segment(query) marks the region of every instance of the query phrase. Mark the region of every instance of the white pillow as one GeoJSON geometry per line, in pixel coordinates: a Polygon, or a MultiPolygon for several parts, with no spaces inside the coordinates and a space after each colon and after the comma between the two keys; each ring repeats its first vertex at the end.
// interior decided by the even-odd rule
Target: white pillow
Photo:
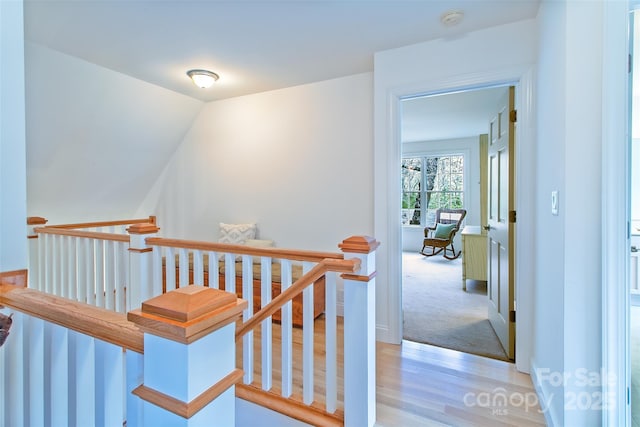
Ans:
{"type": "Polygon", "coordinates": [[[239,224],[233,224],[219,223],[219,242],[229,244],[244,244],[249,239],[255,239],[257,227],[255,223],[239,224]]]}
{"type": "MultiPolygon", "coordinates": [[[[251,247],[263,248],[270,247],[274,247],[274,242],[273,240],[251,239],[247,239],[244,244],[251,247]]],[[[254,257],[253,258],[253,264],[257,264],[261,262],[261,258],[260,256],[256,256],[254,257]]]]}

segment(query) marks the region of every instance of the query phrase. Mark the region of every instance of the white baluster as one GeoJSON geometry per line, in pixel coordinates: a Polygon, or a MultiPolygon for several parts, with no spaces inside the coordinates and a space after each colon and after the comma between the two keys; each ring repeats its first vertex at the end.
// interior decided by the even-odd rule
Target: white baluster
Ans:
{"type": "Polygon", "coordinates": [[[104,278],[105,286],[105,308],[114,311],[115,309],[115,296],[116,282],[115,277],[116,267],[116,241],[109,240],[105,242],[105,280],[104,278]]]}
{"type": "Polygon", "coordinates": [[[86,298],[86,303],[91,305],[95,305],[95,295],[96,289],[95,285],[96,277],[96,258],[95,260],[96,252],[95,243],[96,243],[94,239],[87,239],[87,257],[86,276],[85,280],[86,298]]]}
{"type": "MultiPolygon", "coordinates": [[[[281,309],[281,342],[282,364],[281,368],[282,374],[282,397],[290,397],[292,393],[292,369],[293,361],[292,338],[292,302],[288,301],[281,309]]],[[[281,259],[281,293],[292,286],[291,260],[281,259]]]]}
{"type": "Polygon", "coordinates": [[[179,282],[178,287],[184,287],[189,285],[189,264],[188,249],[182,248],[178,248],[179,260],[179,282]]]}
{"type": "Polygon", "coordinates": [[[165,293],[176,289],[176,273],[175,258],[174,249],[170,247],[167,247],[165,253],[165,278],[166,286],[165,293]]]}
{"type": "Polygon", "coordinates": [[[103,308],[105,307],[105,262],[104,245],[105,241],[96,239],[94,245],[95,249],[95,253],[94,257],[95,261],[95,284],[96,306],[103,308]]]}
{"type": "MultiPolygon", "coordinates": [[[[303,354],[303,402],[307,405],[311,405],[314,399],[314,307],[314,285],[312,284],[304,289],[302,294],[303,304],[303,346],[302,350],[303,354]]],[[[309,262],[303,262],[303,273],[307,273],[314,265],[309,262]]]]}
{"type": "Polygon", "coordinates": [[[44,382],[45,374],[44,333],[44,321],[38,318],[25,316],[26,323],[25,328],[28,350],[24,356],[27,360],[28,378],[28,391],[29,423],[34,426],[44,426],[45,422],[45,386],[44,382]]]}
{"type": "Polygon", "coordinates": [[[74,355],[74,363],[72,364],[75,392],[76,403],[75,408],[76,426],[90,426],[95,424],[95,406],[96,402],[95,393],[95,342],[94,338],[78,333],[69,331],[72,336],[74,355]]]}
{"type": "Polygon", "coordinates": [[[78,239],[74,237],[69,237],[67,248],[67,267],[68,293],[65,297],[73,300],[77,299],[77,288],[78,284],[77,267],[77,245],[78,239]]]}
{"type": "Polygon", "coordinates": [[[153,271],[152,278],[153,276],[152,291],[152,297],[162,294],[162,275],[163,271],[162,258],[162,247],[158,246],[154,246],[152,258],[153,262],[153,271]]]}
{"type": "Polygon", "coordinates": [[[44,278],[44,291],[47,293],[53,293],[52,264],[52,240],[51,235],[47,234],[43,234],[44,239],[44,255],[42,259],[44,260],[44,266],[43,270],[44,278]]]}
{"type": "Polygon", "coordinates": [[[60,274],[61,292],[59,295],[67,299],[70,292],[69,274],[68,265],[68,249],[69,243],[72,238],[71,236],[61,236],[60,254],[59,266],[60,264],[60,274]]]}
{"type": "MultiPolygon", "coordinates": [[[[253,268],[252,257],[248,255],[242,255],[242,298],[247,301],[247,307],[243,312],[243,321],[246,322],[253,316],[253,268]]],[[[253,344],[253,331],[250,331],[243,336],[243,365],[244,373],[243,380],[245,384],[249,384],[253,382],[253,361],[254,357],[253,344]]]]}
{"type": "MultiPolygon", "coordinates": [[[[151,298],[162,294],[162,268],[163,270],[162,261],[162,246],[153,246],[153,254],[151,257],[153,262],[152,266],[152,270],[153,282],[151,287],[152,291],[151,298]]],[[[165,273],[166,276],[166,270],[165,273]]]]}
{"type": "Polygon", "coordinates": [[[46,248],[46,234],[42,233],[44,234],[39,234],[38,241],[38,259],[37,257],[38,265],[38,275],[37,279],[38,281],[37,290],[44,292],[46,292],[46,255],[47,257],[46,248]]]}
{"type": "Polygon", "coordinates": [[[198,250],[193,250],[193,284],[204,286],[204,272],[202,255],[202,251],[198,250]]]}
{"type": "Polygon", "coordinates": [[[114,275],[115,285],[115,310],[120,313],[124,313],[126,309],[127,276],[129,271],[128,266],[128,245],[124,242],[116,242],[115,255],[114,275]]]}
{"type": "Polygon", "coordinates": [[[63,327],[48,322],[46,330],[50,337],[50,348],[49,359],[51,376],[50,379],[51,401],[51,426],[65,426],[70,425],[69,418],[69,369],[70,363],[69,356],[69,330],[63,327]]]}
{"type": "Polygon", "coordinates": [[[61,296],[60,266],[61,260],[60,243],[62,236],[52,235],[51,238],[52,238],[51,265],[52,292],[54,295],[61,296]]]}
{"type": "Polygon", "coordinates": [[[333,414],[337,408],[337,377],[338,373],[337,368],[337,303],[336,280],[336,273],[330,272],[325,275],[326,308],[325,309],[325,326],[326,378],[325,382],[326,392],[326,411],[333,414]]]}
{"type": "Polygon", "coordinates": [[[6,364],[0,367],[4,369],[6,384],[6,392],[3,400],[5,407],[6,415],[0,413],[0,416],[4,415],[5,422],[5,426],[9,427],[26,425],[25,415],[28,408],[28,403],[24,399],[28,390],[28,385],[25,381],[25,371],[28,365],[25,357],[25,335],[26,329],[25,325],[27,317],[19,312],[14,312],[11,333],[4,345],[1,352],[5,353],[5,357],[6,364]]]}
{"type": "Polygon", "coordinates": [[[123,394],[125,385],[124,380],[124,354],[121,347],[98,340],[95,341],[96,361],[96,379],[97,383],[96,392],[97,415],[96,425],[111,426],[121,426],[126,419],[123,394]]]}
{"type": "Polygon", "coordinates": [[[88,251],[89,239],[85,238],[78,239],[78,258],[77,281],[77,301],[86,302],[86,287],[85,283],[87,279],[87,272],[89,261],[89,256],[88,251]]]}
{"type": "Polygon", "coordinates": [[[143,401],[137,396],[131,392],[143,383],[144,361],[144,355],[130,350],[126,350],[126,427],[144,427],[143,419],[143,401]]]}
{"type": "Polygon", "coordinates": [[[216,252],[208,251],[208,281],[209,287],[216,288],[214,289],[219,289],[219,268],[218,255],[216,252]]]}
{"type": "MultiPolygon", "coordinates": [[[[272,317],[268,316],[261,324],[261,330],[262,384],[262,389],[267,391],[272,389],[272,373],[273,369],[272,354],[272,329],[273,331],[272,317]]],[[[272,259],[269,257],[261,257],[261,307],[265,307],[272,299],[272,259]]]]}
{"type": "Polygon", "coordinates": [[[227,292],[236,293],[237,295],[236,284],[235,261],[236,254],[224,253],[225,264],[225,289],[227,292]]]}

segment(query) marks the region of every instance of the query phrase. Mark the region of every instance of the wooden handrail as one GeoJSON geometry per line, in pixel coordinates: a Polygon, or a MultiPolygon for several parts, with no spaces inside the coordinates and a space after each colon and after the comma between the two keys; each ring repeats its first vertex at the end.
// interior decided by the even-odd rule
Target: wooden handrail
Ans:
{"type": "Polygon", "coordinates": [[[63,327],[139,353],[143,353],[143,332],[136,326],[127,320],[126,315],[48,294],[32,289],[0,283],[0,304],[11,308],[31,316],[36,317],[63,327]]]}
{"type": "Polygon", "coordinates": [[[311,425],[326,427],[340,427],[344,426],[344,414],[341,410],[333,414],[328,413],[322,409],[314,406],[309,406],[295,400],[278,395],[270,391],[265,391],[251,385],[238,383],[236,386],[236,397],[249,401],[311,425]]]}
{"type": "Polygon", "coordinates": [[[127,234],[122,234],[108,233],[84,231],[80,231],[76,229],[51,227],[47,226],[48,227],[38,227],[34,228],[35,233],[44,234],[70,236],[84,238],[125,242],[129,242],[131,237],[127,234]]]}
{"type": "Polygon", "coordinates": [[[70,229],[86,228],[103,227],[122,225],[136,224],[143,223],[147,223],[156,224],[156,216],[152,215],[147,218],[132,219],[128,219],[109,221],[89,222],[83,223],[52,225],[46,227],[70,229]]]}
{"type": "Polygon", "coordinates": [[[281,258],[298,261],[320,262],[325,259],[344,260],[344,255],[340,253],[322,252],[277,248],[273,247],[267,248],[251,247],[253,246],[219,243],[164,238],[158,237],[150,237],[145,239],[146,244],[150,246],[158,246],[217,252],[221,252],[232,253],[241,255],[260,256],[275,258],[281,258]]]}
{"type": "Polygon", "coordinates": [[[236,341],[244,335],[252,330],[268,317],[272,315],[286,303],[294,298],[298,295],[306,288],[330,271],[346,273],[354,273],[358,271],[361,263],[359,259],[340,260],[330,259],[325,259],[319,263],[293,283],[294,284],[278,295],[246,322],[245,322],[236,330],[236,341]]]}

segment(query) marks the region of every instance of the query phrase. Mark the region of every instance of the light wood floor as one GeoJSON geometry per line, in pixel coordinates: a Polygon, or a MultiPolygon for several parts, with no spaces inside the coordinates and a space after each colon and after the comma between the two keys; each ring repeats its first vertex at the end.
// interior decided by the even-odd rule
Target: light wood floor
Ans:
{"type": "MultiPolygon", "coordinates": [[[[377,427],[457,426],[545,426],[545,421],[529,376],[516,371],[514,364],[427,345],[404,341],[400,346],[377,342],[377,427]]],[[[294,398],[301,400],[301,330],[294,327],[294,398]]],[[[324,322],[321,316],[314,324],[316,330],[314,349],[316,367],[323,367],[325,354],[323,344],[324,322]]],[[[273,392],[278,394],[280,390],[280,352],[276,344],[273,356],[273,392]]],[[[316,392],[316,406],[324,407],[324,388],[323,369],[319,368],[315,376],[316,392]]],[[[255,334],[255,386],[260,386],[260,370],[259,329],[255,334]]],[[[275,343],[280,341],[280,326],[274,323],[273,334],[275,343]]],[[[338,335],[342,338],[342,326],[340,321],[338,335]]],[[[342,369],[342,358],[340,353],[338,364],[342,369]]],[[[241,344],[237,353],[241,355],[241,344]]],[[[342,377],[338,384],[342,387],[342,377]]]]}
{"type": "Polygon", "coordinates": [[[427,345],[405,341],[400,345],[377,343],[377,426],[391,427],[410,426],[545,426],[545,421],[529,376],[516,371],[514,364],[427,345]],[[500,397],[506,397],[506,407],[500,397]],[[527,400],[535,405],[527,405],[527,400]]]}

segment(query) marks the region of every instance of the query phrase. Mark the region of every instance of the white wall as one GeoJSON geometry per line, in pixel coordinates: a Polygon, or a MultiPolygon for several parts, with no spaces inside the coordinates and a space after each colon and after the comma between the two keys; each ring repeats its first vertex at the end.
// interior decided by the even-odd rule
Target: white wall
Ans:
{"type": "Polygon", "coordinates": [[[572,396],[592,396],[601,391],[600,385],[586,386],[575,378],[580,369],[599,376],[602,365],[602,199],[602,171],[603,97],[603,2],[543,3],[539,18],[540,24],[538,134],[538,202],[537,229],[554,238],[552,244],[545,244],[541,241],[536,254],[536,340],[532,363],[535,368],[569,375],[568,380],[554,388],[553,382],[539,374],[533,378],[546,396],[554,396],[548,415],[554,425],[602,425],[600,408],[591,407],[581,412],[571,407],[572,396]],[[560,209],[558,217],[550,214],[550,192],[556,189],[560,191],[560,209]]]}
{"type": "MultiPolygon", "coordinates": [[[[537,245],[535,259],[536,269],[535,305],[535,325],[537,332],[534,337],[534,353],[532,359],[532,370],[535,378],[535,369],[544,369],[550,372],[563,372],[564,332],[563,324],[564,320],[564,254],[565,250],[564,221],[566,217],[565,182],[564,174],[565,154],[564,146],[565,130],[564,110],[566,106],[566,95],[564,87],[564,81],[566,73],[566,51],[564,22],[566,18],[565,4],[559,2],[542,4],[539,14],[540,29],[537,102],[538,130],[538,140],[536,146],[536,155],[539,160],[536,172],[537,193],[536,200],[536,229],[544,231],[545,235],[554,237],[554,243],[537,245]],[[552,190],[558,190],[560,195],[560,215],[554,217],[550,213],[550,195],[552,190]]],[[[540,384],[541,392],[546,396],[563,396],[563,387],[555,387],[547,380],[540,384]]],[[[563,410],[556,404],[550,408],[547,416],[552,418],[558,426],[563,424],[563,410]]]]}
{"type": "Polygon", "coordinates": [[[387,51],[376,53],[374,63],[374,148],[375,236],[385,244],[378,251],[377,302],[378,338],[386,341],[399,342],[402,335],[401,306],[401,293],[399,287],[401,280],[401,249],[400,204],[393,201],[400,200],[399,187],[396,183],[400,168],[399,125],[399,99],[404,96],[475,87],[491,84],[516,82],[535,63],[536,29],[535,20],[526,20],[466,34],[454,39],[441,39],[387,51]]]}
{"type": "Polygon", "coordinates": [[[24,96],[23,1],[0,1],[0,272],[24,269],[27,265],[26,189],[25,154],[25,105],[24,96]]]}
{"type": "Polygon", "coordinates": [[[372,75],[367,73],[295,87],[209,103],[203,109],[139,211],[157,213],[162,235],[212,241],[218,240],[218,226],[220,222],[232,223],[257,222],[260,238],[273,239],[278,247],[338,251],[337,243],[352,235],[373,235],[372,150],[372,75]]]}
{"type": "MultiPolygon", "coordinates": [[[[467,215],[464,223],[470,225],[480,225],[480,169],[479,146],[479,136],[474,137],[420,142],[406,142],[402,144],[402,155],[430,155],[446,153],[460,153],[465,155],[465,183],[464,206],[467,211],[467,215]]],[[[419,252],[422,248],[424,236],[424,228],[417,226],[402,226],[402,251],[419,252]]],[[[455,238],[454,243],[456,250],[461,250],[461,238],[459,232],[455,238]]]]}
{"type": "MultiPolygon", "coordinates": [[[[194,99],[33,43],[26,43],[25,59],[26,71],[27,177],[29,215],[46,217],[52,223],[131,218],[183,138],[204,103],[194,99]]],[[[142,215],[154,214],[150,210],[142,215]]]]}

